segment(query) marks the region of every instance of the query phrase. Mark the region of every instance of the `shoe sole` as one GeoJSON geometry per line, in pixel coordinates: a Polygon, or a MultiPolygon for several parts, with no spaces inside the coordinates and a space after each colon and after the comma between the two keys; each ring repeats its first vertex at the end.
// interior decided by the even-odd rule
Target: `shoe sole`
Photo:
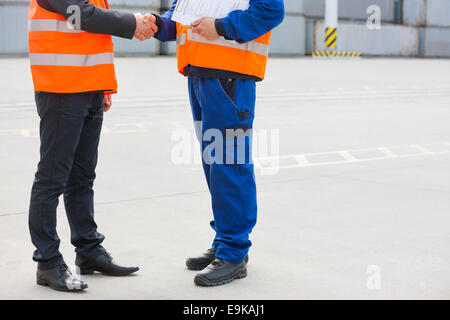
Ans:
{"type": "Polygon", "coordinates": [[[36,283],[38,285],[43,286],[47,286],[53,289],[54,290],[64,292],[78,292],[82,291],[87,288],[88,288],[88,285],[86,283],[85,286],[83,288],[69,289],[67,289],[57,288],[51,285],[45,281],[41,280],[37,280],[36,283]]]}
{"type": "Polygon", "coordinates": [[[212,282],[206,279],[201,275],[196,275],[194,279],[194,283],[199,286],[207,287],[211,287],[224,285],[229,283],[237,279],[242,279],[247,277],[247,268],[239,270],[237,272],[230,277],[225,279],[222,279],[212,282]]]}
{"type": "Polygon", "coordinates": [[[112,276],[121,277],[130,275],[138,271],[139,271],[139,269],[132,271],[120,274],[118,274],[104,273],[99,271],[86,269],[80,269],[80,275],[91,275],[95,273],[93,272],[98,272],[104,275],[108,276],[112,276]]]}
{"type": "MultiPolygon", "coordinates": [[[[207,264],[200,266],[196,265],[188,258],[186,261],[186,265],[188,270],[195,271],[201,271],[207,267],[213,260],[212,260],[207,264]]],[[[245,263],[248,264],[249,259],[247,254],[245,259],[245,263]]]]}

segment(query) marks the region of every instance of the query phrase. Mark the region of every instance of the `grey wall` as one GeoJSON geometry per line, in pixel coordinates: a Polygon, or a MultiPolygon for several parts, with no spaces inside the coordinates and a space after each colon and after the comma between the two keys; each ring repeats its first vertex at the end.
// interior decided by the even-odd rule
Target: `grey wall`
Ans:
{"type": "MultiPolygon", "coordinates": [[[[385,22],[394,22],[394,0],[339,0],[338,11],[339,19],[344,20],[366,20],[367,18],[366,9],[371,5],[377,5],[380,7],[382,15],[382,20],[385,22]]],[[[325,0],[303,0],[305,13],[308,18],[323,19],[325,8],[325,0]]]]}
{"type": "MultiPolygon", "coordinates": [[[[29,0],[0,0],[0,55],[26,55],[28,50],[27,41],[27,20],[29,0]]],[[[116,55],[154,55],[158,53],[159,49],[159,43],[154,39],[141,43],[137,40],[130,40],[114,38],[116,55]]],[[[160,0],[109,0],[110,6],[131,12],[158,12],[160,5],[160,0]]]]}
{"type": "Polygon", "coordinates": [[[27,45],[27,28],[28,24],[27,20],[29,1],[11,0],[0,0],[0,54],[17,55],[26,55],[28,46],[27,45]]]}
{"type": "MultiPolygon", "coordinates": [[[[348,22],[340,22],[338,29],[338,39],[337,50],[348,52],[359,52],[367,56],[369,55],[374,56],[378,55],[389,56],[417,56],[419,53],[419,45],[418,41],[419,37],[417,28],[391,24],[385,25],[380,30],[369,30],[366,25],[348,22]]],[[[314,47],[320,51],[325,50],[323,40],[323,36],[325,29],[324,23],[321,20],[314,23],[315,30],[314,47]]]]}
{"type": "Polygon", "coordinates": [[[450,57],[450,0],[403,0],[403,23],[407,25],[416,27],[419,31],[419,46],[420,50],[419,55],[427,57],[450,57]]]}
{"type": "MultiPolygon", "coordinates": [[[[429,57],[450,57],[450,0],[404,0],[400,1],[392,0],[339,0],[338,51],[360,52],[364,55],[420,56],[429,57]],[[369,30],[365,24],[369,15],[366,12],[368,6],[373,4],[380,6],[382,25],[381,30],[369,30]],[[396,21],[396,13],[399,14],[400,21],[396,21]]],[[[304,10],[306,18],[306,53],[324,49],[324,32],[323,17],[325,0],[304,0],[304,10]]]]}
{"type": "Polygon", "coordinates": [[[305,55],[305,24],[304,5],[302,0],[285,0],[285,9],[286,11],[285,18],[281,25],[273,31],[271,41],[270,54],[298,55],[305,55]]]}
{"type": "MultiPolygon", "coordinates": [[[[450,0],[402,0],[401,14],[400,19],[403,25],[395,24],[396,0],[339,0],[338,51],[354,51],[361,52],[365,55],[378,55],[444,57],[450,57],[450,0]],[[379,5],[381,9],[382,26],[381,30],[370,30],[366,27],[367,13],[367,7],[373,4],[379,5]]],[[[323,49],[323,42],[324,30],[323,20],[325,0],[285,0],[286,14],[285,20],[273,33],[270,54],[295,55],[309,54],[313,51],[323,49]]],[[[27,55],[27,15],[29,0],[0,0],[0,55],[27,55]]],[[[114,38],[116,55],[156,55],[162,52],[175,53],[175,44],[171,43],[166,47],[153,39],[142,43],[136,40],[129,40],[114,38]]],[[[162,2],[170,2],[173,0],[109,0],[111,7],[134,12],[158,12],[162,2]]]]}

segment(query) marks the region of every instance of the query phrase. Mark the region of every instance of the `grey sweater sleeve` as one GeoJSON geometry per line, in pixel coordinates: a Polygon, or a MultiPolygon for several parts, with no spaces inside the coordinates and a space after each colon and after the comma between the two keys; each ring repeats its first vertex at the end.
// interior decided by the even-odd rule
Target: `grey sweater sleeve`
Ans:
{"type": "Polygon", "coordinates": [[[89,0],[37,0],[38,4],[45,9],[60,14],[66,18],[66,19],[72,15],[72,12],[67,12],[68,7],[74,5],[80,7],[81,19],[81,29],[88,32],[102,34],[107,34],[128,39],[132,39],[136,28],[136,20],[133,14],[117,10],[106,10],[89,3],[89,0]]]}

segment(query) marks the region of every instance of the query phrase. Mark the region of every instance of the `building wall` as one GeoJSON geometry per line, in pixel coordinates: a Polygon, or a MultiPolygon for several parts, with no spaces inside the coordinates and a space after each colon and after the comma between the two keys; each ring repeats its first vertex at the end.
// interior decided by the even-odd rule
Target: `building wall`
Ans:
{"type": "Polygon", "coordinates": [[[27,25],[28,27],[27,18],[29,1],[13,0],[0,0],[0,54],[17,55],[26,55],[28,46],[27,45],[27,25]]]}
{"type": "MultiPolygon", "coordinates": [[[[411,27],[400,25],[389,24],[384,26],[378,30],[369,30],[365,24],[361,24],[350,22],[340,22],[338,29],[338,40],[337,51],[358,52],[366,56],[375,56],[379,55],[388,56],[418,56],[419,52],[418,33],[418,28],[411,27]]],[[[323,21],[316,21],[314,24],[315,31],[314,46],[319,51],[325,50],[323,39],[325,28],[323,21]]]]}
{"type": "MultiPolygon", "coordinates": [[[[450,57],[450,0],[339,0],[338,51],[360,52],[364,55],[436,57],[450,57]],[[378,5],[381,10],[381,17],[382,25],[380,30],[370,30],[366,25],[369,15],[366,11],[369,5],[378,5]]],[[[306,19],[306,53],[325,49],[323,44],[325,28],[323,21],[323,16],[325,5],[325,0],[304,0],[304,8],[306,19]]]]}
{"type": "Polygon", "coordinates": [[[303,1],[295,0],[289,0],[285,1],[285,18],[281,25],[274,30],[272,34],[270,52],[271,54],[292,55],[294,54],[299,55],[304,55],[305,51],[306,35],[305,31],[306,19],[304,12],[303,1]]]}
{"type": "MultiPolygon", "coordinates": [[[[338,12],[340,20],[360,20],[365,21],[367,17],[366,11],[369,5],[378,5],[381,10],[381,14],[383,22],[390,23],[394,22],[394,0],[339,0],[338,12]]],[[[323,20],[325,9],[325,0],[303,0],[305,13],[308,18],[323,20]]]]}
{"type": "MultiPolygon", "coordinates": [[[[339,0],[338,50],[361,52],[366,55],[450,57],[450,0],[339,0]],[[368,6],[373,4],[378,5],[381,10],[382,29],[378,30],[369,30],[366,25],[368,15],[366,11],[368,6]]],[[[280,55],[304,55],[323,48],[324,27],[323,20],[325,0],[285,0],[286,17],[283,23],[273,31],[270,53],[280,55]]],[[[0,0],[0,55],[27,55],[27,15],[29,0],[0,0]]],[[[136,40],[114,38],[116,55],[139,55],[150,56],[162,53],[174,54],[176,50],[175,43],[164,45],[153,39],[142,43],[136,40]]],[[[159,12],[161,7],[170,5],[171,0],[109,0],[110,7],[133,12],[159,12]]]]}

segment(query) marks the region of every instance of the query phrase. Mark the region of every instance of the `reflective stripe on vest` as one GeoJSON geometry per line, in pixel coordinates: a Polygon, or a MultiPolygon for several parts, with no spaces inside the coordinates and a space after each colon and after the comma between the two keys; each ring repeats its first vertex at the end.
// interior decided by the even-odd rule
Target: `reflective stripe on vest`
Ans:
{"type": "Polygon", "coordinates": [[[29,20],[28,25],[28,31],[53,31],[67,33],[83,33],[86,31],[79,30],[74,28],[69,22],[65,21],[50,19],[38,19],[36,20],[29,20]]]}
{"type": "MultiPolygon", "coordinates": [[[[209,40],[196,33],[193,33],[190,28],[187,32],[187,40],[197,42],[222,46],[237,49],[243,50],[251,52],[262,55],[267,57],[269,52],[269,45],[268,45],[254,41],[252,41],[245,43],[240,43],[231,40],[227,40],[222,37],[216,40],[209,40]]],[[[186,42],[186,34],[182,34],[177,37],[177,45],[184,45],[186,42]]]]}
{"type": "Polygon", "coordinates": [[[62,66],[85,67],[89,67],[104,64],[114,64],[114,58],[113,53],[100,53],[102,54],[88,55],[60,54],[30,54],[29,56],[31,65],[50,66],[62,66]]]}

